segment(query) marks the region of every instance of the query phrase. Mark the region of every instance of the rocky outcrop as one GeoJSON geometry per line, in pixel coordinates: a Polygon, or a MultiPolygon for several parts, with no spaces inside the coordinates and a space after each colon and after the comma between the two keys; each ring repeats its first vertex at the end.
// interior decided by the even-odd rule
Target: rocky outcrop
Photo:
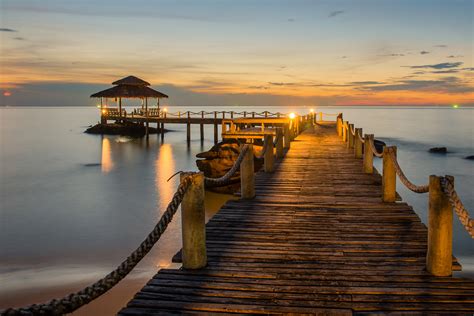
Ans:
{"type": "Polygon", "coordinates": [[[448,152],[446,147],[432,147],[434,148],[430,148],[429,151],[431,153],[446,154],[448,152]]]}
{"type": "MultiPolygon", "coordinates": [[[[240,144],[234,140],[227,140],[214,145],[209,151],[200,153],[195,156],[198,158],[203,158],[196,161],[198,169],[203,172],[206,177],[215,178],[223,176],[232,168],[240,153],[240,144]]],[[[215,187],[209,188],[210,190],[221,193],[229,193],[231,194],[239,190],[240,186],[240,174],[238,171],[231,179],[230,185],[221,187],[215,187]]],[[[254,158],[255,171],[257,171],[263,166],[263,159],[254,158]]],[[[260,152],[261,147],[259,146],[254,146],[254,151],[260,152]]]]}
{"type": "MultiPolygon", "coordinates": [[[[111,123],[105,124],[99,123],[95,125],[88,128],[85,133],[93,134],[112,135],[118,135],[136,137],[141,137],[145,136],[145,126],[140,124],[133,123],[127,122],[122,123],[111,123]]],[[[155,134],[160,133],[160,129],[152,127],[148,127],[149,134],[155,134]]],[[[168,132],[165,129],[164,132],[168,132]]]]}

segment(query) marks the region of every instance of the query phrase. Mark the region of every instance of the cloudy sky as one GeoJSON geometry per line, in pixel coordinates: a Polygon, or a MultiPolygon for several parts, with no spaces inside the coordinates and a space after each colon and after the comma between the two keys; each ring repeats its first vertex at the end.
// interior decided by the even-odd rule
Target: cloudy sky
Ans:
{"type": "Polygon", "coordinates": [[[362,104],[375,105],[424,104],[429,105],[474,104],[474,0],[346,0],[286,0],[179,0],[152,1],[148,0],[0,0],[0,38],[1,42],[0,75],[1,105],[80,105],[93,104],[88,95],[109,86],[112,81],[131,74],[151,82],[153,87],[169,95],[168,103],[172,105],[226,104],[231,105],[341,105],[362,104]]]}

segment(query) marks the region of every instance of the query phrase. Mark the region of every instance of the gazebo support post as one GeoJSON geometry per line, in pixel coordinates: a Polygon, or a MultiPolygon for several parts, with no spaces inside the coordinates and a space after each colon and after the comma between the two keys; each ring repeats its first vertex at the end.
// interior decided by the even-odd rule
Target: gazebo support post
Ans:
{"type": "Polygon", "coordinates": [[[148,112],[148,106],[147,97],[145,97],[145,128],[145,133],[147,140],[149,137],[149,129],[148,112]]]}
{"type": "Polygon", "coordinates": [[[202,119],[200,125],[200,137],[201,145],[203,144],[204,140],[204,126],[202,122],[203,122],[204,116],[204,111],[201,111],[201,117],[202,119]]]}
{"type": "Polygon", "coordinates": [[[120,96],[118,101],[119,105],[119,122],[122,122],[121,118],[122,116],[122,100],[120,96]]]}

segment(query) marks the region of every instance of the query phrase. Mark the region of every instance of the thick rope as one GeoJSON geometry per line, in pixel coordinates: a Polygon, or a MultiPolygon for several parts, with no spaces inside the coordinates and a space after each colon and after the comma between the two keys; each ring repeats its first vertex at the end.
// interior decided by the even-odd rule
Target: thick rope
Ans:
{"type": "Polygon", "coordinates": [[[453,183],[446,177],[441,177],[441,185],[444,192],[448,197],[453,209],[456,213],[460,221],[465,228],[469,234],[474,240],[474,219],[470,218],[468,210],[466,209],[455,190],[453,183]]]}
{"type": "Polygon", "coordinates": [[[378,152],[375,146],[373,138],[372,138],[370,142],[369,143],[371,149],[373,153],[376,157],[382,158],[383,156],[383,152],[381,153],[378,152]]]}
{"type": "Polygon", "coordinates": [[[355,136],[355,131],[354,126],[349,126],[350,133],[354,136],[355,136]]]}
{"type": "Polygon", "coordinates": [[[237,159],[230,170],[224,175],[218,178],[213,178],[205,177],[205,185],[210,186],[220,186],[227,185],[232,176],[236,173],[239,168],[241,163],[244,159],[245,155],[249,149],[249,145],[244,145],[241,150],[239,155],[237,159]]]}
{"type": "Polygon", "coordinates": [[[393,148],[388,147],[388,153],[390,156],[395,168],[396,172],[399,177],[401,181],[407,188],[416,193],[424,193],[429,192],[429,185],[425,185],[419,186],[414,184],[410,181],[408,179],[405,175],[399,164],[397,160],[397,158],[392,149],[393,148]]]}
{"type": "Polygon", "coordinates": [[[357,133],[357,136],[359,140],[363,145],[365,142],[364,138],[359,134],[361,133],[357,133]]]}
{"type": "Polygon", "coordinates": [[[186,177],[180,184],[171,201],[168,205],[164,213],[155,227],[137,249],[133,252],[113,271],[93,284],[77,292],[68,295],[60,299],[55,299],[43,304],[35,304],[25,307],[7,309],[0,312],[1,316],[60,315],[72,312],[85,305],[107,292],[128,274],[152,248],[164,232],[171,221],[191,183],[191,177],[186,177]]]}

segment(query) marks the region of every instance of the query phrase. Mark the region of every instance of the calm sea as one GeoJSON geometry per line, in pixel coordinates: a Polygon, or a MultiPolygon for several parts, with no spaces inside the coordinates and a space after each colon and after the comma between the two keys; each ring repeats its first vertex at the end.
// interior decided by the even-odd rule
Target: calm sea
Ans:
{"type": "MultiPolygon", "coordinates": [[[[194,155],[211,147],[213,137],[211,125],[205,130],[206,141],[200,145],[198,126],[193,127],[191,146],[186,145],[184,126],[168,125],[173,131],[166,134],[163,143],[157,135],[152,135],[148,144],[143,140],[125,137],[89,135],[82,133],[87,126],[99,121],[98,109],[89,107],[10,107],[0,109],[0,307],[38,302],[62,295],[95,281],[117,266],[142,240],[152,228],[171,198],[177,185],[177,177],[167,182],[168,177],[180,170],[197,170],[194,155]]],[[[429,174],[454,175],[457,191],[474,217],[474,162],[463,158],[474,153],[474,108],[326,107],[322,111],[329,113],[343,112],[346,119],[390,144],[397,145],[400,164],[411,181],[420,184],[427,183],[429,174]],[[428,154],[428,148],[445,145],[450,152],[446,155],[428,154]]],[[[179,211],[174,221],[152,252],[120,286],[109,294],[88,306],[76,314],[113,314],[161,267],[169,267],[171,258],[181,246],[179,211]]],[[[464,270],[461,274],[474,276],[474,243],[455,217],[454,222],[454,253],[463,265],[464,270]]],[[[427,195],[418,195],[407,190],[400,184],[398,189],[404,200],[413,205],[424,222],[427,218],[427,195]]],[[[272,111],[308,113],[308,108],[226,107],[227,111],[272,111]]],[[[188,110],[219,110],[223,107],[173,107],[169,111],[188,110]]],[[[214,205],[209,204],[210,209],[216,209],[224,198],[213,196],[214,205]]],[[[377,158],[376,167],[381,171],[381,163],[377,158]]]]}

